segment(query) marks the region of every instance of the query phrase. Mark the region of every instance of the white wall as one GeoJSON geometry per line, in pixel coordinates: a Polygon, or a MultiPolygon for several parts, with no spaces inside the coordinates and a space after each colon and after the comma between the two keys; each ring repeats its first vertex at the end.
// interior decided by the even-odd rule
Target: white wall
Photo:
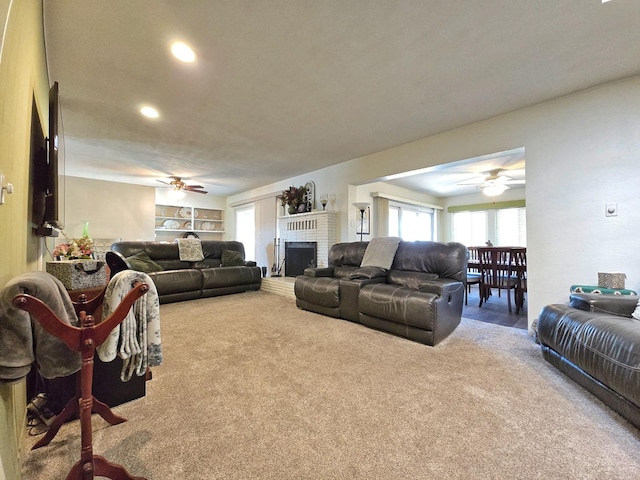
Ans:
{"type": "Polygon", "coordinates": [[[66,176],[65,181],[65,231],[69,237],[75,238],[81,236],[85,221],[89,221],[89,233],[94,238],[121,238],[125,240],[154,240],[155,188],[143,186],[66,176]]]}
{"type": "Polygon", "coordinates": [[[567,302],[570,284],[597,282],[597,271],[618,271],[627,273],[627,287],[640,290],[640,256],[634,254],[640,233],[640,199],[636,187],[640,172],[640,76],[634,76],[460,128],[314,172],[230,197],[232,202],[314,180],[317,193],[335,191],[339,200],[337,208],[342,211],[340,241],[352,240],[348,222],[355,218],[355,209],[349,207],[356,197],[355,187],[390,175],[522,147],[526,148],[527,184],[526,194],[527,210],[529,281],[528,311],[530,324],[543,306],[548,303],[567,302]],[[619,217],[604,217],[604,203],[618,201],[619,217]]]}

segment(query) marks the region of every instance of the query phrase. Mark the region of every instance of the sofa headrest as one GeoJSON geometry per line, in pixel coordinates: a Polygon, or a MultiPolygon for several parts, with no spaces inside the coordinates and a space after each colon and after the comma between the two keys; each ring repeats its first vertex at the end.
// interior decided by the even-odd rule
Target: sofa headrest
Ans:
{"type": "Polygon", "coordinates": [[[245,255],[244,247],[242,243],[238,241],[201,240],[203,254],[205,258],[200,262],[183,262],[179,260],[179,251],[177,243],[145,241],[127,241],[114,243],[110,249],[121,254],[125,257],[129,257],[144,250],[152,260],[162,266],[165,270],[195,267],[195,268],[216,267],[220,266],[223,250],[229,250],[236,251],[241,253],[243,260],[245,255]]]}
{"type": "Polygon", "coordinates": [[[441,277],[454,279],[462,282],[466,278],[467,264],[467,248],[462,244],[454,242],[446,243],[427,241],[406,242],[404,241],[399,244],[391,270],[413,271],[417,272],[434,273],[441,277]]]}
{"type": "Polygon", "coordinates": [[[329,252],[328,263],[330,267],[338,267],[345,266],[360,267],[368,242],[346,242],[344,243],[337,243],[332,246],[329,252]]]}

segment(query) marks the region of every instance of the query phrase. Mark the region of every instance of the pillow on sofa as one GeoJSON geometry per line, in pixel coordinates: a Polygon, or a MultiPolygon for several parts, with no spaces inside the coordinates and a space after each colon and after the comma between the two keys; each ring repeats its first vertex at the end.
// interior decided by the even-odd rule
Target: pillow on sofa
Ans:
{"type": "Polygon", "coordinates": [[[126,260],[129,264],[133,270],[139,271],[145,273],[149,273],[163,271],[162,267],[151,259],[145,251],[141,251],[129,257],[126,257],[126,260]]]}
{"type": "Polygon", "coordinates": [[[241,253],[237,251],[229,250],[223,250],[221,258],[222,263],[221,264],[222,267],[231,266],[244,266],[245,264],[244,260],[241,253]]]}

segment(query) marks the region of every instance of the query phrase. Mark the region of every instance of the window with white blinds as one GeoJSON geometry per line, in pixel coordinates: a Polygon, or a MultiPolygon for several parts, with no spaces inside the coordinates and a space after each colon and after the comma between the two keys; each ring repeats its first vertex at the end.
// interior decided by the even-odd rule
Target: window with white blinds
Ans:
{"type": "Polygon", "coordinates": [[[517,246],[526,247],[526,208],[509,208],[507,209],[501,209],[496,211],[496,245],[505,246],[517,246]]]}
{"type": "Polygon", "coordinates": [[[420,207],[401,204],[390,204],[389,209],[389,235],[399,237],[406,241],[415,241],[434,240],[435,235],[434,220],[434,210],[429,208],[420,207]]]}
{"type": "Polygon", "coordinates": [[[515,207],[511,208],[502,208],[483,210],[468,210],[451,213],[451,236],[452,240],[468,246],[483,246],[490,240],[494,246],[519,246],[526,247],[526,207],[515,207]]]}
{"type": "Polygon", "coordinates": [[[482,246],[487,242],[488,236],[488,211],[464,211],[460,212],[452,213],[452,240],[463,244],[467,246],[482,246]]]}

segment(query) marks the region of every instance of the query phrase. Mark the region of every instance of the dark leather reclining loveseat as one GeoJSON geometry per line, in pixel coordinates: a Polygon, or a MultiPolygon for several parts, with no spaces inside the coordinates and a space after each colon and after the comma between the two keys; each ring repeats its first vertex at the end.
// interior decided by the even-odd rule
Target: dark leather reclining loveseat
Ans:
{"type": "Polygon", "coordinates": [[[636,427],[640,429],[640,320],[631,317],[638,302],[638,296],[590,294],[571,294],[569,305],[560,304],[546,305],[541,311],[538,319],[537,334],[544,358],[550,363],[597,397],[636,427]]]}
{"type": "Polygon", "coordinates": [[[444,243],[424,241],[412,242],[402,242],[398,244],[390,268],[361,266],[368,242],[339,243],[332,246],[329,253],[328,262],[329,267],[305,269],[304,275],[296,277],[295,287],[296,303],[299,308],[334,317],[348,320],[428,345],[435,345],[447,337],[457,327],[461,320],[464,295],[464,284],[467,267],[467,251],[464,245],[457,243],[444,243]]]}
{"type": "Polygon", "coordinates": [[[233,241],[202,240],[201,243],[204,259],[196,262],[180,260],[178,243],[139,241],[130,241],[114,243],[110,249],[120,254],[128,263],[129,268],[145,271],[153,281],[158,293],[160,303],[168,303],[199,298],[223,295],[261,289],[261,271],[254,261],[244,261],[244,247],[241,242],[233,241]],[[144,269],[131,264],[145,265],[149,268],[144,269]]]}

